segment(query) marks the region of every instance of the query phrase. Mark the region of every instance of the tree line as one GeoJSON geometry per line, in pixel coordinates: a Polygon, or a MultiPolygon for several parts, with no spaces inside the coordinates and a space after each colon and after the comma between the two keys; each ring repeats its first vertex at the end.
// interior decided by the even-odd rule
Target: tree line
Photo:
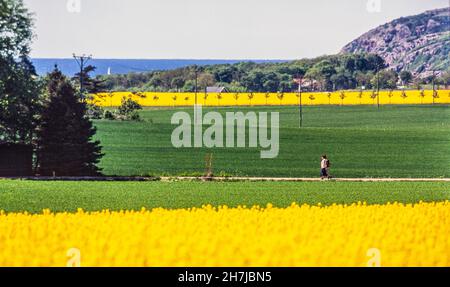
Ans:
{"type": "MultiPolygon", "coordinates": [[[[45,176],[92,176],[101,174],[101,170],[97,166],[102,156],[100,142],[93,140],[96,130],[89,117],[87,104],[76,85],[76,80],[65,77],[57,68],[51,73],[44,77],[38,77],[34,68],[29,58],[30,46],[33,36],[33,23],[32,16],[25,7],[22,0],[0,0],[0,143],[18,144],[31,146],[34,151],[34,159],[35,173],[45,176]]],[[[94,81],[90,84],[100,83],[94,81]]]]}
{"type": "Polygon", "coordinates": [[[206,66],[192,66],[166,71],[157,71],[141,73],[132,73],[120,75],[107,75],[97,76],[97,80],[102,82],[105,91],[121,91],[140,92],[144,91],[161,92],[185,92],[204,91],[206,87],[217,86],[224,87],[231,92],[291,92],[299,90],[295,79],[302,79],[303,89],[309,91],[328,91],[362,89],[395,89],[400,85],[406,87],[421,89],[424,85],[450,85],[450,72],[442,73],[441,77],[433,76],[424,79],[416,78],[408,70],[397,72],[389,69],[382,58],[373,54],[339,54],[329,56],[278,63],[263,63],[243,62],[235,64],[230,64],[206,66]]]}

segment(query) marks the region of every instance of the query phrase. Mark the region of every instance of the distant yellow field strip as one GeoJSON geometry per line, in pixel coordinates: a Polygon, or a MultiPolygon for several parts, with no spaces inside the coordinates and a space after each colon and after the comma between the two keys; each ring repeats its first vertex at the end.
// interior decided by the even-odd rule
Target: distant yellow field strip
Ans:
{"type": "MultiPolygon", "coordinates": [[[[398,104],[412,105],[413,104],[450,104],[450,90],[439,90],[435,92],[431,90],[419,91],[421,90],[409,90],[407,91],[398,90],[394,91],[381,91],[378,99],[377,92],[369,91],[360,92],[356,91],[324,92],[317,93],[303,92],[301,98],[302,105],[375,105],[379,101],[381,105],[398,104]]],[[[205,106],[266,106],[289,105],[300,105],[300,98],[298,93],[197,93],[197,104],[205,106]]],[[[115,92],[111,93],[102,93],[94,95],[93,102],[97,105],[105,107],[115,107],[121,104],[122,99],[130,98],[136,101],[141,105],[145,107],[170,107],[193,106],[195,103],[196,97],[195,93],[171,93],[149,92],[138,93],[124,92],[115,92]]]]}

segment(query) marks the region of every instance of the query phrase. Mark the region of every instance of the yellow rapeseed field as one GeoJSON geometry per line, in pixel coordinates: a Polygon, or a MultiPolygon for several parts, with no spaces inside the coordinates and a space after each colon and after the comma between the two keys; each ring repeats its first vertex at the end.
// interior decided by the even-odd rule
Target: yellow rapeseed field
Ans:
{"type": "MultiPolygon", "coordinates": [[[[266,106],[289,105],[299,105],[300,101],[299,94],[295,93],[211,93],[207,94],[200,92],[197,95],[197,104],[205,106],[266,106]]],[[[124,92],[116,92],[112,93],[101,93],[94,96],[93,103],[105,107],[112,107],[119,106],[123,98],[131,98],[136,101],[141,105],[147,107],[164,107],[191,106],[195,104],[195,93],[171,93],[149,92],[138,93],[124,92]]],[[[341,91],[330,93],[325,92],[319,93],[303,92],[301,98],[303,105],[373,105],[378,103],[378,96],[376,92],[370,91],[359,92],[357,91],[341,91]]],[[[421,90],[412,90],[404,91],[398,90],[396,91],[381,91],[379,96],[380,104],[384,105],[393,104],[450,104],[450,90],[439,90],[435,93],[431,90],[419,91],[421,90]]]]}
{"type": "Polygon", "coordinates": [[[438,203],[367,205],[363,203],[349,205],[313,206],[291,204],[288,208],[260,207],[246,208],[210,207],[175,210],[156,209],[151,211],[93,212],[62,213],[54,214],[47,210],[37,215],[22,213],[0,214],[0,266],[225,266],[446,266],[450,266],[450,201],[438,203]]]}

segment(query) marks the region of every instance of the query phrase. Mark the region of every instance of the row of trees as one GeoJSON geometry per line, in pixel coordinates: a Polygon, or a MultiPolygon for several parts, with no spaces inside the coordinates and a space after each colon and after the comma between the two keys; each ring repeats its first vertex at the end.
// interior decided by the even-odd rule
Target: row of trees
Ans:
{"type": "Polygon", "coordinates": [[[193,66],[167,71],[159,71],[144,73],[132,73],[125,75],[111,75],[99,76],[97,80],[102,81],[106,89],[110,91],[172,91],[192,92],[196,88],[201,91],[210,86],[224,86],[231,92],[291,92],[299,89],[294,79],[302,78],[304,84],[303,89],[309,91],[330,91],[366,88],[367,89],[394,89],[399,86],[413,86],[420,89],[423,85],[434,83],[438,85],[450,85],[450,73],[445,73],[440,77],[421,79],[415,79],[409,71],[403,71],[398,73],[387,68],[383,59],[377,55],[367,54],[341,54],[281,63],[268,63],[260,64],[245,62],[235,64],[217,65],[203,67],[193,66]]]}
{"type": "Polygon", "coordinates": [[[30,45],[33,35],[32,27],[33,23],[32,18],[21,0],[0,0],[0,141],[33,146],[35,153],[35,167],[38,174],[49,176],[76,176],[99,175],[100,171],[97,165],[102,156],[100,143],[93,140],[96,130],[93,126],[88,116],[88,106],[82,99],[79,91],[75,89],[71,80],[67,78],[57,69],[44,78],[39,78],[36,74],[35,70],[29,59],[30,45]]]}
{"type": "Polygon", "coordinates": [[[0,3],[0,112],[0,140],[13,142],[26,143],[31,142],[33,134],[37,124],[37,120],[35,116],[39,113],[39,107],[37,103],[39,100],[39,83],[35,80],[36,74],[35,70],[28,58],[30,41],[32,36],[30,15],[24,7],[21,1],[7,0],[1,0],[0,3]]]}

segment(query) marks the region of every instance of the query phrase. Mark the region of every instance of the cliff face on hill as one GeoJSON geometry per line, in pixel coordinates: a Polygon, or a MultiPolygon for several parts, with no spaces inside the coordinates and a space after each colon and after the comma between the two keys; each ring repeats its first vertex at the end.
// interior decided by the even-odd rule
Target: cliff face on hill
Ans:
{"type": "Polygon", "coordinates": [[[431,75],[434,69],[439,74],[443,71],[449,70],[450,66],[450,8],[445,8],[425,12],[418,15],[400,18],[370,31],[348,44],[343,48],[342,53],[375,53],[383,57],[388,65],[393,69],[397,71],[408,70],[421,77],[426,77],[431,75]]]}

